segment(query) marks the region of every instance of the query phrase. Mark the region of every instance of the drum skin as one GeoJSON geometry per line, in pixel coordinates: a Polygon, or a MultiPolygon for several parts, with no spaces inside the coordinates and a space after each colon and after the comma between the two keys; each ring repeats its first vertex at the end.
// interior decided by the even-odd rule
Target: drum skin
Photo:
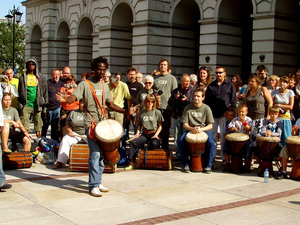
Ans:
{"type": "Polygon", "coordinates": [[[98,123],[95,129],[95,135],[104,152],[109,152],[113,151],[119,147],[121,139],[123,135],[123,129],[121,125],[117,121],[110,119],[105,119],[107,120],[103,120],[98,123]]]}
{"type": "Polygon", "coordinates": [[[136,160],[136,167],[142,169],[153,169],[170,170],[174,167],[172,162],[173,158],[172,151],[170,150],[162,149],[158,149],[150,150],[140,149],[136,160]]]}
{"type": "MultiPolygon", "coordinates": [[[[88,172],[89,168],[88,159],[89,161],[89,152],[90,154],[89,148],[87,144],[76,144],[71,146],[70,154],[69,167],[70,171],[77,171],[88,172]]],[[[105,165],[104,168],[104,172],[107,173],[113,173],[115,172],[117,168],[117,164],[113,165],[105,165]]]]}
{"type": "Polygon", "coordinates": [[[193,172],[199,172],[203,171],[202,162],[202,157],[201,155],[205,152],[205,148],[206,142],[208,138],[207,134],[204,132],[196,133],[192,133],[190,130],[185,137],[185,138],[187,142],[190,155],[190,170],[193,172]]]}
{"type": "Polygon", "coordinates": [[[261,159],[264,160],[273,160],[273,159],[277,154],[278,156],[278,150],[277,152],[278,147],[277,147],[280,142],[280,138],[278,137],[265,137],[259,136],[255,139],[257,139],[257,141],[259,149],[259,154],[261,159]]]}

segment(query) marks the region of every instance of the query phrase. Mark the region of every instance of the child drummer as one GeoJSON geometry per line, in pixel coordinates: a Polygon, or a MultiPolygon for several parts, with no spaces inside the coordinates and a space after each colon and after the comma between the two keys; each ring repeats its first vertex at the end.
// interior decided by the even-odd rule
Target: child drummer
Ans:
{"type": "Polygon", "coordinates": [[[183,168],[184,171],[187,172],[189,171],[189,167],[188,150],[187,143],[185,139],[186,134],[190,131],[193,133],[197,133],[204,132],[208,135],[208,139],[205,146],[205,152],[202,159],[204,159],[204,173],[211,173],[212,162],[214,157],[215,151],[215,143],[211,134],[210,130],[212,129],[214,121],[213,117],[212,112],[209,106],[203,103],[205,97],[204,90],[200,89],[194,90],[194,96],[193,98],[194,102],[186,106],[182,115],[182,119],[181,120],[183,124],[184,129],[186,130],[179,140],[180,150],[184,167],[183,168]]]}
{"type": "MultiPolygon", "coordinates": [[[[237,133],[241,133],[248,134],[251,130],[252,119],[251,118],[247,116],[248,111],[248,107],[244,105],[240,105],[238,108],[238,116],[236,117],[229,123],[228,128],[231,133],[235,132],[237,133]]],[[[247,145],[246,159],[245,164],[245,168],[247,171],[250,170],[251,161],[250,150],[250,141],[247,145]]],[[[224,171],[227,171],[229,168],[230,159],[229,156],[229,150],[227,146],[225,149],[224,147],[224,154],[225,160],[224,171]]]]}
{"type": "MultiPolygon", "coordinates": [[[[272,137],[276,137],[281,138],[282,131],[283,125],[281,120],[279,119],[278,118],[279,112],[279,108],[274,106],[269,109],[270,120],[265,118],[263,121],[263,126],[257,136],[272,137]]],[[[256,150],[254,152],[257,163],[260,165],[260,153],[258,148],[256,148],[256,150]]],[[[282,145],[280,143],[278,146],[278,153],[275,155],[278,155],[281,149],[282,145]]]]}
{"type": "Polygon", "coordinates": [[[149,141],[149,149],[154,149],[159,148],[160,142],[159,135],[162,129],[163,118],[161,113],[156,107],[156,97],[152,94],[148,94],[145,99],[144,102],[145,109],[141,110],[138,116],[137,126],[137,131],[135,135],[135,139],[131,141],[130,146],[129,158],[130,164],[125,170],[130,170],[134,169],[134,161],[138,153],[140,148],[142,148],[145,143],[149,141]],[[142,130],[142,133],[139,132],[142,130]]]}

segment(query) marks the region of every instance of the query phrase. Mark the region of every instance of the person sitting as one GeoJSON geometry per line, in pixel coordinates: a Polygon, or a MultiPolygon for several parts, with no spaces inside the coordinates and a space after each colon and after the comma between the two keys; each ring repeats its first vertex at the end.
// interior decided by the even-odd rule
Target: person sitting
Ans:
{"type": "MultiPolygon", "coordinates": [[[[238,116],[236,117],[229,123],[228,128],[231,133],[233,132],[240,133],[249,134],[249,131],[251,131],[251,122],[252,122],[251,118],[247,116],[248,111],[248,107],[244,105],[240,105],[238,109],[238,116]]],[[[245,162],[245,170],[250,171],[251,162],[250,149],[250,141],[247,145],[247,148],[245,162]]],[[[229,156],[229,152],[228,148],[223,148],[228,152],[224,152],[224,154],[226,165],[225,163],[224,169],[226,169],[229,165],[230,161],[229,156]]]]}
{"type": "Polygon", "coordinates": [[[186,131],[184,133],[180,138],[179,142],[181,157],[184,166],[183,169],[184,172],[188,172],[189,168],[189,162],[187,150],[188,149],[186,140],[185,139],[186,134],[190,131],[193,133],[197,133],[204,132],[208,135],[208,139],[205,146],[204,161],[205,161],[204,166],[204,173],[211,173],[212,162],[215,154],[215,143],[213,139],[212,135],[210,131],[212,129],[214,121],[212,113],[210,107],[203,103],[205,96],[203,89],[198,89],[194,91],[194,102],[186,106],[183,112],[182,116],[182,120],[183,126],[186,131]]]}
{"type": "Polygon", "coordinates": [[[135,135],[135,139],[131,141],[130,146],[129,158],[130,164],[125,170],[132,170],[134,167],[134,160],[138,154],[139,150],[146,142],[150,142],[148,149],[154,149],[159,148],[160,142],[159,135],[162,129],[163,118],[162,114],[156,107],[156,98],[152,93],[146,96],[144,101],[145,109],[141,110],[138,116],[137,125],[138,123],[137,131],[135,135]],[[142,129],[142,135],[140,132],[142,129]]]}
{"type": "Polygon", "coordinates": [[[84,107],[84,102],[82,98],[79,102],[79,109],[71,112],[68,116],[68,117],[66,121],[66,127],[67,133],[63,138],[60,144],[56,165],[55,163],[54,168],[63,168],[67,162],[69,158],[69,153],[72,145],[77,143],[83,139],[81,138],[85,135],[84,120],[83,122],[84,117],[83,113],[84,107]]]}
{"type": "Polygon", "coordinates": [[[11,94],[9,93],[3,93],[2,103],[4,122],[4,124],[1,135],[2,141],[2,148],[3,152],[8,153],[12,152],[11,151],[8,147],[8,139],[12,139],[11,140],[14,146],[18,143],[23,143],[24,151],[28,151],[29,152],[31,148],[31,135],[26,130],[20,120],[18,112],[14,107],[11,107],[11,94]],[[16,129],[17,128],[21,131],[17,131],[16,129]]]}
{"type": "MultiPolygon", "coordinates": [[[[261,131],[257,136],[270,137],[276,137],[281,138],[282,130],[283,125],[281,120],[278,119],[279,113],[280,112],[278,107],[276,107],[272,106],[269,110],[270,119],[264,119],[263,124],[261,131]]],[[[253,153],[255,153],[255,157],[258,164],[261,165],[260,152],[260,150],[258,149],[253,153]]],[[[276,155],[277,156],[279,156],[280,151],[282,147],[282,146],[279,142],[278,149],[276,155]]]]}

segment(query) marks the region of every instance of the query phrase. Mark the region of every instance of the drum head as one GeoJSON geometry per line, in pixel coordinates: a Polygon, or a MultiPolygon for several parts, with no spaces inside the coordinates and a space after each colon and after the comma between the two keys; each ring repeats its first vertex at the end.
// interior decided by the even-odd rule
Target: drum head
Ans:
{"type": "Polygon", "coordinates": [[[262,136],[258,136],[256,137],[257,141],[267,142],[278,143],[280,142],[280,138],[278,137],[268,137],[262,136]]]}
{"type": "Polygon", "coordinates": [[[122,137],[123,133],[123,129],[121,125],[117,121],[110,119],[105,119],[107,120],[103,120],[98,123],[95,129],[95,135],[98,140],[103,142],[108,143],[114,142],[122,137]]]}
{"type": "Polygon", "coordinates": [[[186,136],[185,137],[185,138],[188,143],[202,143],[207,141],[208,137],[208,135],[204,132],[196,133],[192,133],[191,131],[189,132],[188,132],[186,136]]]}
{"type": "Polygon", "coordinates": [[[249,136],[247,134],[241,133],[229,133],[231,134],[227,134],[225,138],[227,139],[225,140],[232,141],[245,141],[249,140],[249,136]]]}
{"type": "Polygon", "coordinates": [[[300,136],[290,136],[292,137],[288,137],[285,142],[288,144],[300,144],[300,136]]]}

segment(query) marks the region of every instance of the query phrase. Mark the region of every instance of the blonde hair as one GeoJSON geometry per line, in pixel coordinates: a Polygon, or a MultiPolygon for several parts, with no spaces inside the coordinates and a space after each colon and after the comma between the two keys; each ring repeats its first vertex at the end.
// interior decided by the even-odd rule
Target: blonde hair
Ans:
{"type": "Polygon", "coordinates": [[[155,96],[152,94],[148,94],[144,100],[144,105],[146,109],[146,105],[147,101],[152,101],[153,99],[154,103],[152,107],[153,108],[149,110],[153,110],[157,108],[156,107],[157,102],[155,96]]]}

